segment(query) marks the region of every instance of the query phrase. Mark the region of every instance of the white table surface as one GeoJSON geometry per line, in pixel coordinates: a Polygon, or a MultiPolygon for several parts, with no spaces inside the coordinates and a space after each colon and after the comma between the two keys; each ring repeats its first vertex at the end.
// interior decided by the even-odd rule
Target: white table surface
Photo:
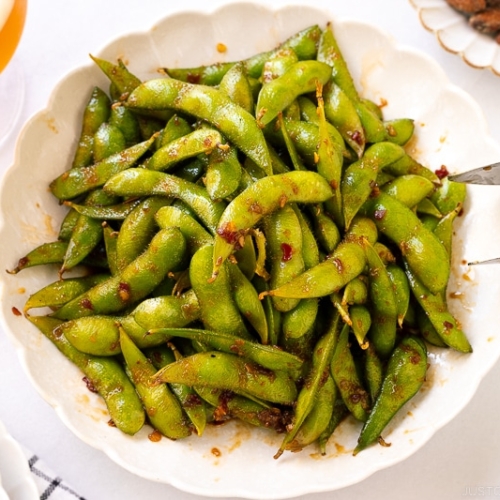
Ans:
{"type": "MultiPolygon", "coordinates": [[[[334,492],[305,496],[309,500],[349,500],[364,498],[391,500],[428,498],[448,500],[471,496],[500,497],[500,433],[498,423],[500,412],[500,394],[497,382],[500,378],[500,363],[496,364],[481,384],[474,398],[454,420],[438,432],[425,446],[404,462],[375,474],[359,484],[334,492]]],[[[181,2],[153,0],[52,0],[48,2],[30,0],[26,29],[14,59],[23,66],[27,77],[24,109],[14,132],[0,148],[0,174],[4,173],[13,161],[16,138],[24,123],[36,112],[43,109],[55,84],[72,69],[88,62],[88,52],[97,51],[115,37],[130,31],[147,30],[160,18],[175,11],[192,9],[209,1],[214,7],[227,3],[223,0],[185,0],[181,2]]],[[[23,371],[13,347],[4,332],[0,332],[0,418],[14,438],[40,456],[51,468],[87,500],[146,498],[150,500],[170,498],[185,500],[199,498],[166,485],[147,481],[124,470],[102,453],[83,443],[65,427],[51,407],[41,399],[23,371]]],[[[500,143],[500,78],[487,70],[469,68],[460,58],[441,49],[436,39],[419,24],[415,10],[407,0],[362,0],[336,1],[316,0],[310,4],[328,6],[332,13],[374,23],[388,32],[401,43],[418,48],[433,57],[444,69],[453,83],[470,93],[483,109],[492,135],[500,143]]],[[[275,5],[294,3],[274,0],[275,5]]]]}

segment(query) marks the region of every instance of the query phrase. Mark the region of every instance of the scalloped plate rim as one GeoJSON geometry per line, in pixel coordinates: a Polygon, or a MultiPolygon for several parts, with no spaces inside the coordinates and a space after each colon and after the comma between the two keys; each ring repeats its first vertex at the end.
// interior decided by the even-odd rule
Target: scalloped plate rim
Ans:
{"type": "MultiPolygon", "coordinates": [[[[445,43],[442,39],[442,35],[448,27],[440,29],[434,28],[424,21],[422,14],[428,7],[424,6],[420,6],[416,0],[409,0],[410,3],[417,11],[420,22],[425,29],[434,34],[438,42],[443,49],[450,53],[457,55],[469,66],[476,69],[485,69],[489,70],[495,75],[500,76],[500,64],[498,68],[493,65],[495,58],[490,64],[478,64],[471,60],[471,57],[466,54],[466,49],[464,50],[457,49],[445,43]]],[[[477,39],[481,34],[469,27],[467,23],[460,23],[464,28],[464,30],[471,31],[476,35],[475,39],[477,39]]],[[[497,44],[492,38],[492,44],[498,45],[497,56],[500,56],[500,44],[497,44]]],[[[441,7],[452,9],[451,7],[444,3],[441,7]]]]}

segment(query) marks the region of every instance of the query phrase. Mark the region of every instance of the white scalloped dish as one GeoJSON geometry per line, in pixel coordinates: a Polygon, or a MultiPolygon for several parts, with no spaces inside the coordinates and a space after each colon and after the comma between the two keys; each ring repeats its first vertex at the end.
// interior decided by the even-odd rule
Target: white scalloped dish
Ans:
{"type": "MultiPolygon", "coordinates": [[[[282,439],[271,432],[236,423],[209,429],[202,438],[194,436],[184,440],[151,442],[148,438],[151,429],[146,427],[132,438],[109,426],[104,403],[82,383],[82,375],[26,319],[14,312],[21,311],[28,295],[54,279],[52,272],[38,267],[14,275],[2,274],[1,311],[3,327],[16,346],[25,371],[42,397],[52,405],[64,423],[85,442],[99,449],[124,468],[142,477],[171,484],[182,490],[212,497],[287,498],[313,492],[330,491],[357,483],[378,470],[402,461],[421,447],[468,403],[482,378],[500,356],[500,340],[496,316],[500,286],[500,267],[487,266],[468,269],[464,261],[492,258],[500,245],[495,214],[500,213],[500,196],[497,189],[471,187],[464,216],[458,220],[450,291],[455,295],[450,307],[462,324],[475,350],[468,356],[446,350],[432,349],[429,376],[424,388],[389,426],[384,436],[391,447],[374,446],[353,457],[352,452],[361,427],[351,420],[345,421],[330,440],[327,456],[319,456],[314,447],[272,459],[282,439]]],[[[361,94],[377,102],[385,102],[385,117],[411,117],[416,122],[416,136],[410,152],[433,170],[445,164],[452,173],[493,161],[500,157],[500,148],[488,135],[480,108],[466,93],[451,85],[443,71],[429,57],[396,43],[376,27],[351,20],[336,19],[333,14],[306,6],[292,6],[276,11],[249,3],[228,5],[214,12],[187,12],[163,19],[147,33],[134,33],[114,41],[96,55],[111,60],[122,57],[133,72],[145,80],[157,76],[156,69],[163,66],[189,66],[240,59],[270,48],[302,28],[331,21],[342,49],[361,94]],[[216,50],[220,42],[228,48],[223,55],[216,50]]],[[[81,112],[93,85],[108,89],[106,78],[91,63],[72,72],[55,88],[47,108],[35,115],[25,127],[19,139],[14,166],[4,176],[1,194],[0,250],[5,268],[12,268],[19,258],[39,243],[55,239],[63,213],[47,188],[49,182],[67,168],[79,133],[81,112]]]]}
{"type": "Polygon", "coordinates": [[[417,9],[420,21],[425,28],[434,33],[441,46],[448,51],[458,55],[469,65],[475,68],[491,70],[495,74],[500,75],[500,44],[495,41],[493,37],[482,33],[470,26],[467,17],[453,8],[444,0],[410,0],[411,4],[417,9]]]}

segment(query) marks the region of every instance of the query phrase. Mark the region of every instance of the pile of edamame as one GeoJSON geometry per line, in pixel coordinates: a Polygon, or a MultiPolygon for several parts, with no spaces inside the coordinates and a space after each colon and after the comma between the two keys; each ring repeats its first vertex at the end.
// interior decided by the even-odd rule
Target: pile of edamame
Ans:
{"type": "Polygon", "coordinates": [[[71,166],[50,183],[50,190],[66,209],[57,240],[42,244],[20,259],[12,274],[37,265],[51,265],[59,271],[53,282],[29,296],[23,313],[70,360],[80,368],[88,387],[104,398],[114,426],[132,436],[146,424],[171,440],[204,433],[206,425],[236,419],[283,434],[282,443],[274,457],[314,444],[325,455],[329,438],[346,417],[359,421],[360,433],[354,453],[383,440],[384,429],[401,407],[420,390],[427,374],[427,345],[469,353],[473,349],[446,304],[446,289],[450,273],[453,223],[464,207],[465,188],[430,170],[410,156],[404,147],[415,133],[412,118],[385,120],[381,107],[359,95],[331,26],[313,26],[297,33],[276,48],[241,61],[194,68],[163,68],[161,77],[142,82],[122,63],[92,58],[109,79],[109,89],[94,88],[83,113],[81,131],[71,166]],[[33,314],[38,308],[49,308],[48,314],[33,314]]]}

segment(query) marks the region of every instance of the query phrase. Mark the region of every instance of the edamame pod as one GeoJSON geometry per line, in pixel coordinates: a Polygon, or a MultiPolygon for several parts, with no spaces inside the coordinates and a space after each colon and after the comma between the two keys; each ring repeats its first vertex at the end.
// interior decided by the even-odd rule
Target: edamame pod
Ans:
{"type": "Polygon", "coordinates": [[[243,395],[248,395],[268,402],[289,405],[295,401],[297,394],[295,383],[291,377],[282,371],[272,371],[250,362],[236,355],[214,351],[208,351],[194,354],[167,366],[158,371],[152,379],[157,383],[167,382],[182,383],[188,385],[230,390],[243,395]]]}
{"type": "Polygon", "coordinates": [[[146,251],[125,267],[121,273],[99,284],[80,296],[67,303],[56,312],[55,316],[61,319],[71,319],[98,314],[111,314],[122,310],[148,295],[181,260],[185,251],[185,239],[177,228],[170,228],[159,231],[151,241],[146,251]]]}
{"type": "Polygon", "coordinates": [[[62,321],[46,316],[28,316],[29,320],[72,362],[84,373],[87,386],[98,393],[102,397],[106,404],[111,420],[115,426],[127,434],[134,435],[143,427],[145,420],[145,412],[133,385],[117,359],[94,356],[82,353],[72,346],[58,329],[62,321]]]}
{"type": "Polygon", "coordinates": [[[212,87],[187,83],[170,78],[148,80],[140,85],[131,93],[126,102],[127,107],[141,109],[154,110],[171,109],[189,114],[206,121],[218,129],[226,138],[247,155],[267,173],[272,173],[271,162],[264,137],[255,119],[244,109],[236,104],[224,93],[212,87]]]}
{"type": "Polygon", "coordinates": [[[366,421],[359,437],[357,445],[353,453],[355,455],[381,438],[381,434],[388,424],[403,405],[419,391],[425,379],[427,368],[427,351],[424,343],[416,337],[405,336],[391,354],[380,392],[366,421]]]}
{"type": "Polygon", "coordinates": [[[315,91],[317,83],[324,85],[330,77],[331,73],[331,68],[327,65],[318,61],[308,60],[310,61],[300,61],[294,64],[281,76],[270,81],[263,86],[260,92],[256,106],[256,115],[258,124],[262,127],[269,123],[277,117],[278,113],[282,111],[296,99],[300,95],[315,91]]]}
{"type": "Polygon", "coordinates": [[[251,185],[231,201],[221,216],[218,224],[214,243],[213,274],[215,278],[221,265],[234,250],[242,237],[265,216],[291,202],[312,203],[320,203],[331,197],[332,191],[326,180],[317,173],[308,171],[294,171],[262,178],[251,185]]]}
{"type": "Polygon", "coordinates": [[[433,293],[437,293],[445,289],[449,278],[450,268],[448,256],[445,248],[434,234],[428,230],[411,210],[395,199],[384,193],[378,192],[367,201],[361,211],[372,218],[380,231],[398,245],[405,259],[413,271],[427,288],[433,293]]]}
{"type": "Polygon", "coordinates": [[[179,402],[166,384],[153,384],[150,379],[158,372],[153,365],[127,335],[124,330],[120,328],[120,344],[122,353],[136,389],[146,411],[149,420],[154,428],[170,439],[179,439],[187,437],[191,434],[186,418],[179,402]]]}

